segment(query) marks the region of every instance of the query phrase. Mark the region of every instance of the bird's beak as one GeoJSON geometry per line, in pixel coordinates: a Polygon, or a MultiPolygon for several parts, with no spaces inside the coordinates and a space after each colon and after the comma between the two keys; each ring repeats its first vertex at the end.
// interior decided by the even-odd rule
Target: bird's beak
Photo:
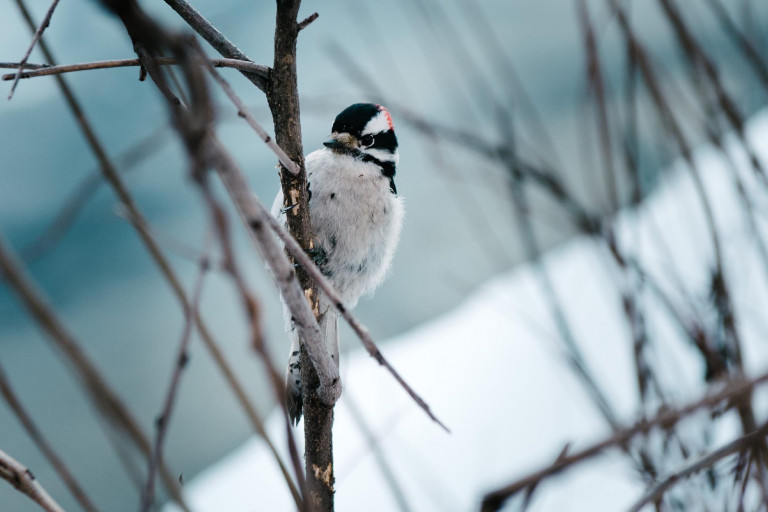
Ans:
{"type": "Polygon", "coordinates": [[[336,139],[332,138],[324,142],[323,145],[331,149],[340,149],[344,147],[344,146],[341,142],[336,139]]]}

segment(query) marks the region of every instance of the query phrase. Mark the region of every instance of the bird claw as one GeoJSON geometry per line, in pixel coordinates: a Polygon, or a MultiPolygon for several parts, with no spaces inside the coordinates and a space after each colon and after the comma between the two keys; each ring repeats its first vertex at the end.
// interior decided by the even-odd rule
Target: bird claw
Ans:
{"type": "Polygon", "coordinates": [[[322,245],[315,243],[312,249],[306,251],[316,266],[321,267],[328,262],[328,257],[326,252],[322,245]]]}

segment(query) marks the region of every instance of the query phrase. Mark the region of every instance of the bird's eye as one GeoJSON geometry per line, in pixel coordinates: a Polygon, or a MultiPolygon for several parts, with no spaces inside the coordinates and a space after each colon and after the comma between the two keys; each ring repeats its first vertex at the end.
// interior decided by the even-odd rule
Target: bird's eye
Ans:
{"type": "Polygon", "coordinates": [[[367,147],[371,147],[374,143],[374,138],[373,136],[369,134],[370,135],[365,135],[361,138],[361,142],[362,146],[367,147]]]}

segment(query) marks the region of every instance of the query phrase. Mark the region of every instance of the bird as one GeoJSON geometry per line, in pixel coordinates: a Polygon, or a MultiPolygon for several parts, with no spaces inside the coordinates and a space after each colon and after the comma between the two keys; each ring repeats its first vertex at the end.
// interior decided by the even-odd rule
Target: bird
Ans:
{"type": "MultiPolygon", "coordinates": [[[[314,237],[313,260],[338,293],[345,308],[353,309],[362,296],[373,293],[386,277],[398,244],[405,214],[404,201],[398,194],[394,179],[399,159],[398,143],[390,113],[384,106],[371,103],[356,103],[341,111],[333,121],[331,137],[318,149],[309,154],[305,161],[308,182],[310,222],[314,237]]],[[[284,314],[291,343],[286,379],[286,405],[292,424],[297,425],[302,415],[302,392],[300,342],[289,311],[284,303],[284,314]]],[[[319,325],[328,349],[338,369],[339,363],[339,342],[338,313],[324,292],[319,294],[319,325]]],[[[284,203],[283,192],[279,189],[272,208],[272,215],[285,225],[290,206],[284,203]]]]}

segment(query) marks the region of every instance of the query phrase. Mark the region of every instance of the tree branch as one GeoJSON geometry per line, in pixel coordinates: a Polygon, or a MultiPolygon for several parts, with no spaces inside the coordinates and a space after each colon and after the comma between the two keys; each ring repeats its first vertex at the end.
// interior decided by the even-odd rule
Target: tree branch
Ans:
{"type": "Polygon", "coordinates": [[[215,80],[238,109],[238,115],[246,120],[267,146],[274,152],[282,166],[288,170],[291,174],[296,175],[301,171],[296,163],[290,159],[285,152],[254,118],[247,107],[237,95],[227,81],[211,67],[208,69],[215,80]]]}
{"type": "MultiPolygon", "coordinates": [[[[98,138],[75,96],[62,76],[54,76],[87,141],[98,161],[102,173],[129,214],[129,219],[156,265],[168,283],[184,310],[188,310],[190,302],[177,276],[147,228],[148,224],[133,200],[98,138]]],[[[266,431],[263,421],[228,362],[201,315],[195,313],[196,326],[207,349],[248,418],[255,432],[262,437],[272,453],[287,483],[296,502],[300,504],[300,497],[285,465],[266,431]]],[[[176,481],[164,468],[162,474],[165,486],[169,489],[175,499],[183,506],[176,481]]],[[[34,24],[23,0],[15,0],[30,27],[34,28],[34,24]]],[[[55,59],[43,40],[38,43],[48,62],[54,65],[55,59]]],[[[149,456],[149,442],[146,446],[145,455],[149,456]]]]}
{"type": "Polygon", "coordinates": [[[19,65],[19,70],[16,74],[7,99],[10,100],[12,97],[26,63],[35,45],[42,35],[43,31],[49,26],[52,14],[60,0],[53,0],[43,20],[36,30],[29,46],[19,65]]]}
{"type": "MultiPolygon", "coordinates": [[[[25,79],[81,71],[136,66],[141,66],[139,59],[120,59],[116,60],[99,61],[66,65],[51,66],[53,65],[28,64],[23,67],[33,66],[33,70],[10,74],[4,74],[0,79],[7,81],[17,78],[25,79]]],[[[232,59],[209,59],[210,64],[215,67],[231,68],[261,76],[265,81],[269,77],[269,67],[246,60],[232,59]]],[[[156,63],[163,66],[180,64],[177,59],[165,57],[156,58],[156,63]]],[[[9,68],[13,69],[22,67],[20,63],[0,63],[0,68],[9,68]]]]}
{"type": "Polygon", "coordinates": [[[319,17],[319,13],[315,12],[300,22],[298,24],[298,31],[300,31],[304,29],[313,22],[319,17]]]}
{"type": "Polygon", "coordinates": [[[759,442],[763,442],[768,434],[768,422],[756,431],[738,438],[722,447],[707,454],[689,463],[679,470],[669,475],[652,487],[630,508],[628,512],[639,512],[646,504],[659,501],[666,491],[684,479],[698,472],[709,469],[718,461],[728,456],[752,447],[759,449],[759,442]]]}
{"type": "MultiPolygon", "coordinates": [[[[97,411],[113,426],[128,437],[137,449],[148,458],[150,453],[150,444],[146,435],[120,397],[114,392],[82,350],[80,345],[64,326],[48,304],[42,293],[27,274],[0,235],[0,269],[34,319],[46,332],[80,379],[87,395],[93,403],[97,411]]],[[[165,466],[162,466],[164,482],[182,508],[186,508],[175,482],[165,466]]]]}
{"type": "Polygon", "coordinates": [[[29,436],[51,465],[68,488],[70,492],[86,512],[96,512],[96,508],[61,458],[57,454],[24,408],[11,386],[1,365],[0,366],[0,392],[11,409],[17,417],[29,436]]]}
{"type": "Polygon", "coordinates": [[[0,449],[0,478],[6,480],[15,488],[28,496],[48,512],[64,512],[64,509],[57,503],[53,499],[35,478],[31,471],[0,449]]]}
{"type": "MultiPolygon", "coordinates": [[[[220,54],[226,58],[253,62],[250,58],[230,41],[194,8],[189,3],[184,0],[165,0],[168,5],[191,27],[202,37],[220,54]]],[[[270,70],[266,67],[266,74],[254,73],[242,70],[240,72],[262,91],[266,93],[269,87],[270,81],[270,70]]]]}
{"type": "MultiPolygon", "coordinates": [[[[296,61],[297,40],[300,26],[296,19],[302,0],[277,0],[273,69],[271,82],[267,91],[267,100],[272,113],[277,143],[299,167],[299,173],[293,174],[281,168],[280,175],[288,228],[290,232],[305,252],[314,247],[309,208],[308,182],[305,170],[301,130],[296,61]]],[[[332,429],[333,421],[333,402],[325,401],[315,392],[321,382],[320,369],[307,363],[305,354],[312,348],[304,336],[300,335],[301,351],[302,406],[304,415],[305,455],[308,492],[306,500],[317,512],[332,512],[334,508],[334,475],[332,429]]],[[[316,319],[320,316],[318,287],[305,267],[301,266],[295,271],[316,319]]],[[[323,342],[321,348],[324,355],[330,355],[323,342]]]]}
{"type": "Polygon", "coordinates": [[[198,310],[202,292],[205,275],[209,269],[208,251],[206,250],[199,263],[199,270],[192,297],[190,308],[184,312],[185,318],[184,325],[174,367],[162,411],[156,420],[156,433],[151,455],[148,462],[148,468],[146,482],[142,494],[140,512],[147,512],[151,507],[154,501],[155,489],[155,477],[158,465],[163,458],[163,446],[178,390],[182,372],[186,367],[189,359],[188,352],[189,341],[191,337],[195,314],[198,310]]]}
{"type": "Polygon", "coordinates": [[[754,379],[734,381],[718,392],[706,396],[697,401],[676,409],[667,409],[651,419],[641,420],[631,427],[617,430],[609,437],[577,452],[559,457],[553,464],[532,473],[508,485],[489,493],[484,497],[481,512],[492,512],[500,509],[506,500],[520,491],[536,485],[546,478],[603,453],[606,449],[626,444],[636,435],[649,432],[653,428],[657,426],[666,429],[671,428],[684,418],[703,408],[710,408],[726,400],[729,408],[738,406],[734,402],[745,396],[749,396],[755,387],[768,381],[768,372],[754,379]]]}

